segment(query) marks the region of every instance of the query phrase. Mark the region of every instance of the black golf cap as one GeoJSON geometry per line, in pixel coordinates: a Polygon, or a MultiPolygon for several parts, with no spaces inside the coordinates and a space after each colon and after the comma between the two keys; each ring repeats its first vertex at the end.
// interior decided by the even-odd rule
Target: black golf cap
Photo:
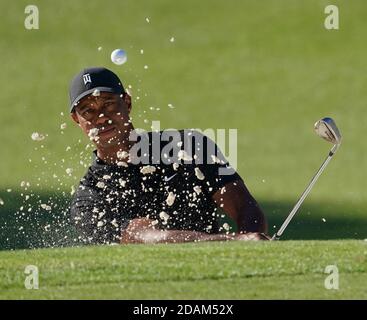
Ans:
{"type": "Polygon", "coordinates": [[[79,100],[88,95],[92,93],[96,90],[103,92],[109,92],[119,94],[124,94],[125,90],[120,80],[116,74],[109,70],[105,68],[101,67],[90,67],[84,69],[75,76],[71,82],[69,91],[70,101],[70,112],[73,112],[74,107],[76,106],[79,100]]]}

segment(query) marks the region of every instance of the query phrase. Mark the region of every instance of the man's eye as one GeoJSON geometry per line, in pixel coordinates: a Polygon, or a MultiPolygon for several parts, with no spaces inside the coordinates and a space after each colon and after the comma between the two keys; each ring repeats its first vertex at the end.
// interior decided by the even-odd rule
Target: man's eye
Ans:
{"type": "Polygon", "coordinates": [[[90,114],[91,110],[89,109],[87,109],[83,111],[82,114],[82,115],[86,115],[90,114]]]}

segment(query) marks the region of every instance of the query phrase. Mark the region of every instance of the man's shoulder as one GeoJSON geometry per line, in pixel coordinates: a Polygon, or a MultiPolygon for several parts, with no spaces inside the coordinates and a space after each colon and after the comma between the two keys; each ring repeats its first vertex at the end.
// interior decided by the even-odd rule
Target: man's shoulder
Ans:
{"type": "Polygon", "coordinates": [[[99,194],[97,186],[94,175],[92,174],[92,170],[90,166],[87,171],[83,177],[81,179],[78,186],[77,186],[75,191],[72,196],[71,202],[72,204],[91,201],[92,200],[99,196],[99,194]]]}

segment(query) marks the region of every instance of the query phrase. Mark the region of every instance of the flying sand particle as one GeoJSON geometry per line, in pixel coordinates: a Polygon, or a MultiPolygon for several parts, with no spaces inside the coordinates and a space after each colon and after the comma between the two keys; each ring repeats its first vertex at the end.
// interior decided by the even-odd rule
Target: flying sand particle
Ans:
{"type": "Polygon", "coordinates": [[[91,130],[90,128],[88,135],[91,141],[92,140],[96,140],[97,142],[98,138],[98,134],[99,130],[96,128],[92,128],[91,130]]]}
{"type": "Polygon", "coordinates": [[[175,200],[176,195],[172,192],[169,192],[169,193],[166,199],[166,202],[168,206],[172,206],[175,200]]]}
{"type": "Polygon", "coordinates": [[[123,167],[121,166],[125,167],[128,167],[128,164],[127,163],[123,161],[119,161],[118,163],[117,161],[117,166],[123,167]]]}
{"type": "Polygon", "coordinates": [[[119,184],[123,187],[127,186],[126,185],[126,181],[120,178],[119,180],[119,184]]]}
{"type": "Polygon", "coordinates": [[[167,222],[170,216],[165,212],[163,211],[161,212],[160,212],[159,216],[161,219],[162,221],[163,219],[163,224],[167,224],[167,222]]]}
{"type": "Polygon", "coordinates": [[[140,170],[141,173],[144,174],[150,174],[155,172],[156,171],[156,167],[148,165],[143,167],[140,170]]]}
{"type": "Polygon", "coordinates": [[[221,163],[221,160],[217,157],[215,155],[211,155],[211,158],[214,163],[221,163]]]}
{"type": "Polygon", "coordinates": [[[230,229],[230,227],[228,223],[224,223],[223,226],[223,228],[227,231],[231,230],[230,229]]]}
{"type": "Polygon", "coordinates": [[[22,181],[20,184],[21,187],[30,187],[30,183],[25,181],[22,181]]]}
{"type": "Polygon", "coordinates": [[[180,150],[178,153],[178,160],[191,161],[194,159],[189,155],[188,154],[185,150],[180,150]]]}
{"type": "Polygon", "coordinates": [[[125,151],[118,151],[117,154],[118,159],[124,159],[128,157],[129,153],[125,151]]]}
{"type": "Polygon", "coordinates": [[[117,219],[113,219],[111,222],[111,223],[114,227],[118,228],[119,226],[116,220],[117,219]]]}
{"type": "Polygon", "coordinates": [[[96,89],[95,89],[92,94],[92,95],[96,97],[99,96],[100,96],[100,90],[96,89]]]}
{"type": "Polygon", "coordinates": [[[97,187],[103,189],[105,186],[104,182],[100,181],[96,184],[97,187]]]}
{"type": "Polygon", "coordinates": [[[51,206],[50,206],[46,204],[41,204],[41,208],[47,211],[50,211],[51,210],[51,206]]]}
{"type": "Polygon", "coordinates": [[[196,177],[200,180],[204,180],[205,178],[204,174],[202,172],[199,168],[196,167],[195,169],[195,173],[196,177]]]}
{"type": "Polygon", "coordinates": [[[199,195],[202,191],[200,187],[201,186],[196,186],[193,188],[197,195],[199,195]]]}
{"type": "Polygon", "coordinates": [[[97,226],[98,228],[102,227],[105,223],[102,221],[98,221],[97,226]]]}
{"type": "Polygon", "coordinates": [[[37,141],[41,141],[45,139],[45,136],[42,134],[37,132],[33,132],[31,136],[32,140],[37,141]]]}

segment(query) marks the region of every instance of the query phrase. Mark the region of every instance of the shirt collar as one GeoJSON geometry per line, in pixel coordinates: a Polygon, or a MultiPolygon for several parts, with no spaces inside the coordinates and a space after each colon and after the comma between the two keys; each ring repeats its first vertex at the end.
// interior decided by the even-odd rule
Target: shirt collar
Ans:
{"type": "Polygon", "coordinates": [[[99,158],[97,154],[97,150],[94,150],[92,154],[93,165],[109,165],[106,162],[99,158]]]}

